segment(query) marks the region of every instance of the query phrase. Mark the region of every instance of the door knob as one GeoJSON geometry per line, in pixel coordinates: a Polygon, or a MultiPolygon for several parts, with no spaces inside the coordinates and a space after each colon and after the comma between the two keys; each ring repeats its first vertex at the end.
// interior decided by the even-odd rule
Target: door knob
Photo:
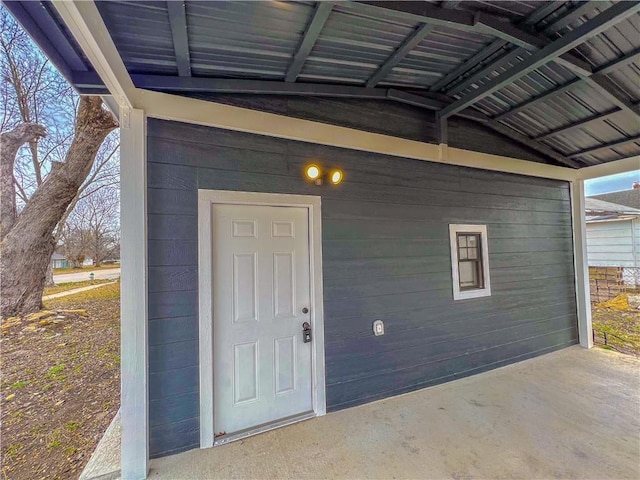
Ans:
{"type": "Polygon", "coordinates": [[[307,314],[309,311],[310,310],[306,307],[304,307],[303,309],[302,307],[302,312],[303,314],[307,314]]]}

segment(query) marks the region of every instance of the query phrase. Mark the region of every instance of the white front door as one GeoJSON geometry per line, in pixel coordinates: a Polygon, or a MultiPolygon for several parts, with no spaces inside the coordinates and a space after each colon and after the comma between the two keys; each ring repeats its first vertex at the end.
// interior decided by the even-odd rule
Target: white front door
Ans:
{"type": "Polygon", "coordinates": [[[216,435],[234,433],[312,411],[311,343],[303,343],[303,322],[311,322],[309,236],[308,209],[303,207],[286,207],[214,204],[212,208],[213,294],[214,426],[216,435]]]}

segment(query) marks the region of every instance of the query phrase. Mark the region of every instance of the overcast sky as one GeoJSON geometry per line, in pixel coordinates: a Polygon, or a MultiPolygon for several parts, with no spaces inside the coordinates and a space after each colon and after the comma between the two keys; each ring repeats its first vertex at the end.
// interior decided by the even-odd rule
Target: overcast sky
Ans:
{"type": "Polygon", "coordinates": [[[634,182],[640,181],[640,170],[630,172],[589,180],[585,182],[585,192],[587,196],[631,189],[634,182]]]}

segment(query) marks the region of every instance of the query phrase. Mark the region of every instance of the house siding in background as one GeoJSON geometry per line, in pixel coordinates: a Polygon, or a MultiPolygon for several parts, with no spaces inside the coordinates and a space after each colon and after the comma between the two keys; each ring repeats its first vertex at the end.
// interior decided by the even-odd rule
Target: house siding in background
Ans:
{"type": "Polygon", "coordinates": [[[640,267],[640,218],[628,218],[618,220],[587,223],[587,245],[589,266],[614,267],[640,267]]]}
{"type": "Polygon", "coordinates": [[[488,370],[577,343],[577,327],[569,186],[564,182],[483,171],[167,121],[148,119],[147,150],[149,298],[149,346],[150,448],[153,458],[199,446],[197,191],[201,189],[320,195],[322,203],[325,350],[327,409],[334,411],[488,370]],[[487,224],[492,297],[453,302],[448,224],[487,224]],[[303,167],[310,161],[345,169],[345,181],[340,187],[311,185],[303,179],[303,167]],[[381,318],[387,327],[384,337],[372,336],[371,324],[381,318]]]}

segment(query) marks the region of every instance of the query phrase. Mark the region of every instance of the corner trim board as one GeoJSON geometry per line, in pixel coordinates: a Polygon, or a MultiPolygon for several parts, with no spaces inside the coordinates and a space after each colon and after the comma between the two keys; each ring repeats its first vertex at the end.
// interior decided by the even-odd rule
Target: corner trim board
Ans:
{"type": "Polygon", "coordinates": [[[214,446],[214,423],[213,338],[212,239],[211,230],[212,224],[211,205],[216,204],[229,204],[307,207],[309,214],[309,238],[311,305],[312,324],[314,335],[312,354],[312,385],[313,409],[316,416],[326,415],[325,370],[323,293],[322,264],[321,198],[316,196],[211,190],[198,189],[198,253],[199,321],[200,433],[200,448],[208,448],[214,446]]]}
{"type": "Polygon", "coordinates": [[[121,420],[122,427],[121,442],[121,475],[124,480],[138,480],[147,478],[149,462],[149,412],[148,389],[148,279],[147,242],[146,118],[143,111],[120,107],[121,151],[121,202],[128,207],[121,209],[122,240],[121,245],[122,268],[121,277],[121,420]]]}
{"type": "Polygon", "coordinates": [[[592,322],[590,298],[589,274],[587,252],[586,225],[585,200],[585,180],[577,180],[570,183],[574,262],[574,273],[576,289],[575,295],[578,320],[578,333],[580,345],[585,348],[593,348],[592,329],[592,322]]]}

